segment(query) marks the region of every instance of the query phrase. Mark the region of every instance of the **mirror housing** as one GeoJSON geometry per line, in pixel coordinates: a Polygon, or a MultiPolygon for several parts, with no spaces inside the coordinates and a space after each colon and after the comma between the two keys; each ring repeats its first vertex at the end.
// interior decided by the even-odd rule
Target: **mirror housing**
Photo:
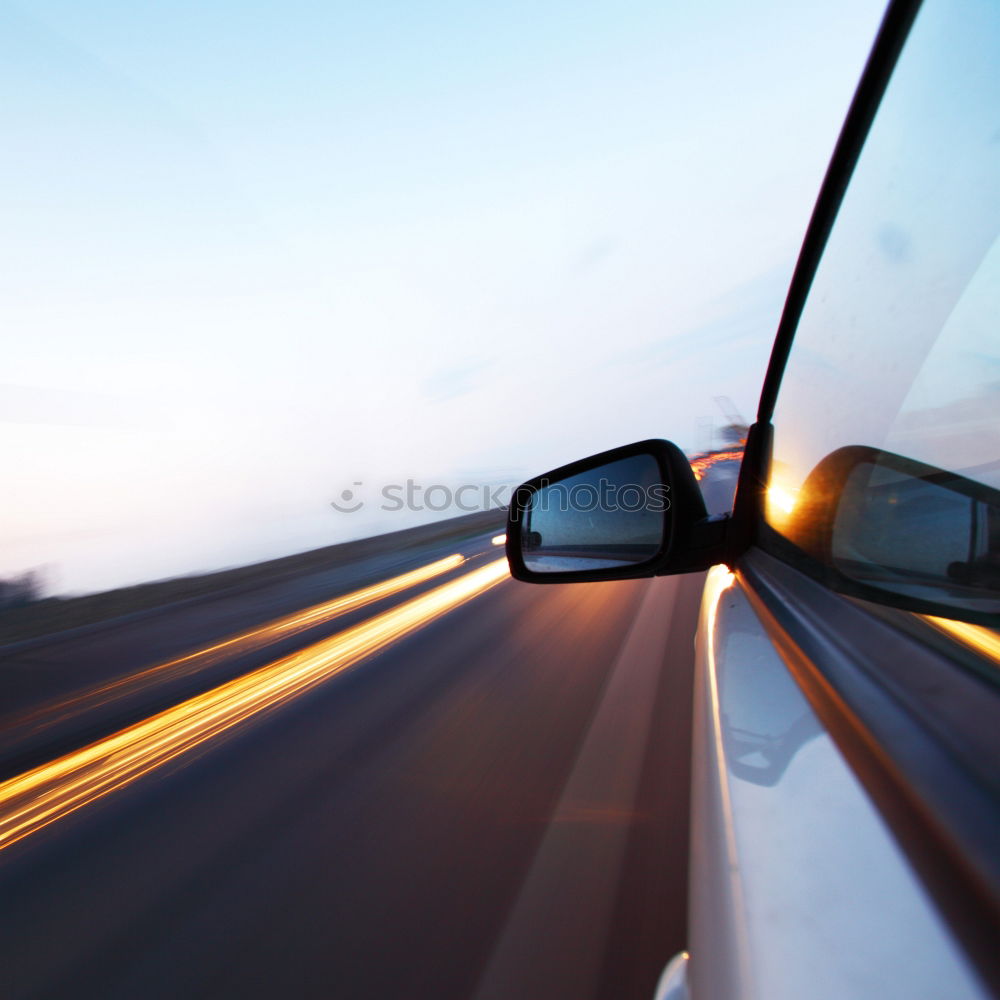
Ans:
{"type": "Polygon", "coordinates": [[[846,446],[825,457],[808,476],[781,532],[807,559],[798,561],[804,570],[841,593],[919,613],[960,619],[996,628],[1000,615],[1000,491],[968,478],[905,457],[868,446],[846,446]]]}
{"type": "Polygon", "coordinates": [[[695,476],[684,453],[673,443],[652,438],[607,451],[561,467],[527,481],[514,491],[508,513],[506,552],[512,576],[528,583],[559,583],[638,578],[703,570],[723,560],[727,517],[709,518],[695,476]]]}

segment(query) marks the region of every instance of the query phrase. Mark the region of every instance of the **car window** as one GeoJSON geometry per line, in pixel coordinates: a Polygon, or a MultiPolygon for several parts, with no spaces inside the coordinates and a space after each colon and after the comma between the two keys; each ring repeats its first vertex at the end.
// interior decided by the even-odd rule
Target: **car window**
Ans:
{"type": "Polygon", "coordinates": [[[922,596],[953,608],[990,616],[1000,611],[1000,344],[996,324],[1000,308],[1000,123],[995,96],[1000,92],[1000,8],[991,3],[963,4],[932,0],[919,13],[858,162],[803,310],[775,409],[773,454],[766,501],[766,520],[771,527],[848,578],[902,597],[922,596]]]}

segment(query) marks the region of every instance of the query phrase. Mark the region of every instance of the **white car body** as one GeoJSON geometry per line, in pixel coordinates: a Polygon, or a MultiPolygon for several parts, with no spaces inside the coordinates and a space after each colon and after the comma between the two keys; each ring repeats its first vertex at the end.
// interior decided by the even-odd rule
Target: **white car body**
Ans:
{"type": "Polygon", "coordinates": [[[803,1000],[910,998],[914,1000],[961,1000],[988,996],[874,804],[806,699],[757,614],[743,584],[722,566],[710,571],[700,615],[694,707],[689,935],[689,952],[674,962],[661,984],[657,1000],[803,1000]],[[770,766],[754,767],[751,733],[778,750],[770,766]]]}

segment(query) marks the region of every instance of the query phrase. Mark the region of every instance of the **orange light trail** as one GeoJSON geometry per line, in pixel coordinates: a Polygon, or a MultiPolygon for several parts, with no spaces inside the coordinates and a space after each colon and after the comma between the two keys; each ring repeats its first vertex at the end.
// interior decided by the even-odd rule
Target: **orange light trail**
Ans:
{"type": "Polygon", "coordinates": [[[702,480],[707,470],[716,463],[724,461],[742,461],[743,453],[743,447],[731,450],[704,455],[690,460],[690,464],[697,480],[702,480]]]}
{"type": "Polygon", "coordinates": [[[1000,664],[1000,636],[995,630],[965,622],[927,615],[921,615],[923,619],[940,631],[970,647],[981,655],[994,661],[994,663],[1000,664]]]}
{"type": "Polygon", "coordinates": [[[508,577],[507,560],[499,559],[294,654],[282,658],[81,749],[0,784],[0,850],[7,847],[107,795],[202,744],[309,691],[376,652],[492,588],[508,577]]]}
{"type": "Polygon", "coordinates": [[[191,674],[225,658],[249,653],[424,582],[464,565],[465,559],[461,554],[454,554],[407,572],[319,604],[165,662],[77,693],[61,702],[51,703],[7,721],[8,727],[24,725],[42,720],[42,728],[83,710],[116,700],[155,680],[191,674]]]}

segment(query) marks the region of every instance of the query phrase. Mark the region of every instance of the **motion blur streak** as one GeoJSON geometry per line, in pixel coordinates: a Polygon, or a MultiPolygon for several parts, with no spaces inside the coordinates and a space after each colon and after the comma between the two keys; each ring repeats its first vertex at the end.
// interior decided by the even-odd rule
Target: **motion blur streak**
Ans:
{"type": "Polygon", "coordinates": [[[53,717],[68,710],[78,711],[84,706],[90,706],[113,700],[155,679],[190,673],[228,657],[248,653],[357,609],[398,593],[463,565],[466,559],[460,554],[454,554],[407,572],[306,609],[176,658],[98,686],[92,687],[64,701],[8,720],[8,725],[22,725],[44,715],[53,717]]]}
{"type": "Polygon", "coordinates": [[[743,456],[743,448],[709,454],[693,459],[690,463],[696,479],[700,481],[704,479],[707,472],[715,464],[725,461],[741,461],[743,456]]]}
{"type": "Polygon", "coordinates": [[[500,534],[491,538],[491,544],[494,546],[503,546],[506,542],[506,534],[500,534]]]}
{"type": "Polygon", "coordinates": [[[995,630],[969,623],[932,616],[920,616],[940,631],[970,647],[978,653],[1000,664],[1000,637],[995,630]]]}
{"type": "Polygon", "coordinates": [[[495,586],[508,576],[506,559],[499,559],[305,649],[220,686],[84,748],[0,784],[0,849],[3,849],[228,730],[311,689],[377,651],[495,586]]]}

